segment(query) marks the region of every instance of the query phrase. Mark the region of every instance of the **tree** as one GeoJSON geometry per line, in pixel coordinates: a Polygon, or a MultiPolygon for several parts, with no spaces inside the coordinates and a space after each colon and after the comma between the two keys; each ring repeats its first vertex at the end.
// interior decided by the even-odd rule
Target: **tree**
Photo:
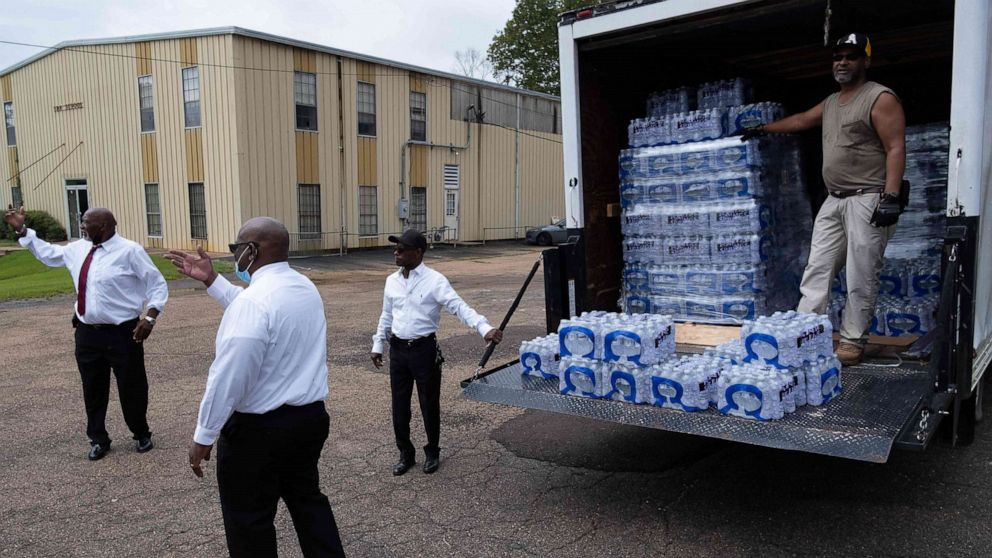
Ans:
{"type": "Polygon", "coordinates": [[[559,95],[560,81],[558,51],[558,17],[560,13],[581,7],[600,3],[600,0],[517,0],[512,15],[503,29],[495,35],[488,49],[488,58],[492,65],[494,75],[500,81],[507,84],[556,95],[559,95]]]}
{"type": "Polygon", "coordinates": [[[463,51],[456,51],[454,55],[456,63],[453,67],[453,71],[467,77],[483,80],[490,80],[494,78],[493,68],[490,62],[482,52],[475,48],[468,48],[463,51]]]}

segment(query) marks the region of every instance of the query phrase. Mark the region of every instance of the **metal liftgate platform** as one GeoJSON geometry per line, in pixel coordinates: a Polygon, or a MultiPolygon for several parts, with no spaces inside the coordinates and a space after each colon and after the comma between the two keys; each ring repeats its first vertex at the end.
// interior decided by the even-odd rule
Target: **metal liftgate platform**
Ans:
{"type": "MultiPolygon", "coordinates": [[[[842,374],[843,387],[840,396],[819,407],[805,406],[779,420],[763,422],[720,414],[714,409],[698,412],[688,412],[611,400],[597,400],[560,394],[558,381],[522,375],[520,363],[515,361],[478,375],[462,383],[464,396],[472,400],[574,415],[617,423],[703,436],[775,448],[807,452],[864,461],[885,463],[896,440],[915,427],[932,382],[926,364],[904,363],[898,367],[874,367],[869,364],[843,368],[842,374]]],[[[938,421],[936,416],[928,428],[925,419],[921,425],[927,439],[938,421]]]]}

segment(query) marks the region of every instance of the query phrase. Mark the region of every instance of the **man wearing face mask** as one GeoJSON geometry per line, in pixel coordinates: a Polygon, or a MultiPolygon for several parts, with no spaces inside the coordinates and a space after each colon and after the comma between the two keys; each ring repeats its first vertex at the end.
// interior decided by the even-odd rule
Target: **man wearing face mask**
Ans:
{"type": "Polygon", "coordinates": [[[75,356],[81,377],[87,421],[86,432],[91,444],[88,459],[94,461],[101,459],[110,451],[111,440],[104,424],[109,398],[111,369],[116,378],[123,416],[136,441],[136,450],[141,454],[153,448],[151,433],[147,422],[148,386],[142,342],[148,338],[168,298],[167,284],[147,253],[141,246],[116,234],[116,219],[106,208],[91,208],[82,216],[81,229],[86,237],[63,246],[51,244],[37,237],[35,231],[25,226],[25,212],[22,206],[18,211],[8,210],[3,217],[19,237],[19,244],[27,248],[42,263],[51,267],[66,267],[70,272],[77,294],[72,324],[75,329],[75,356]]]}
{"type": "Polygon", "coordinates": [[[874,313],[884,252],[903,207],[900,195],[905,164],[905,117],[900,100],[891,89],[866,79],[866,72],[871,64],[872,49],[868,37],[858,32],[840,37],[833,47],[833,75],[841,90],[809,110],[765,125],[745,130],[741,141],[768,133],[792,133],[822,126],[823,178],[829,195],[816,215],[809,258],[800,287],[802,296],[797,310],[824,314],[828,305],[831,282],[841,268],[846,267],[848,297],[842,320],[837,356],[845,366],[861,362],[871,317],[874,313]]]}
{"type": "Polygon", "coordinates": [[[273,521],[279,498],[283,499],[291,515],[304,556],[344,556],[333,512],[319,485],[318,461],[329,432],[329,419],[324,402],[328,394],[326,321],[322,299],[311,281],[288,266],[289,233],[280,221],[260,216],[245,223],[230,248],[236,260],[236,275],[248,284],[247,288],[236,287],[214,271],[210,258],[200,247],[196,255],[172,250],[167,256],[180,272],[207,285],[209,294],[226,309],[216,336],[215,358],[210,369],[189,454],[189,465],[196,476],[203,477],[202,461],[209,459],[214,442],[218,445],[217,480],[230,556],[276,556],[277,544],[273,521]]]}
{"type": "Polygon", "coordinates": [[[396,444],[401,456],[392,472],[394,476],[404,475],[415,463],[415,449],[410,438],[411,401],[414,384],[416,388],[427,436],[423,472],[433,474],[439,466],[441,364],[443,360],[436,336],[442,308],[455,315],[466,325],[478,332],[488,343],[500,343],[503,334],[465,303],[442,274],[422,264],[427,245],[425,237],[415,229],[408,229],[400,237],[390,236],[389,241],[395,243],[394,258],[400,269],[387,278],[384,291],[383,308],[373,340],[371,360],[376,368],[382,367],[383,345],[388,341],[390,348],[390,383],[392,399],[392,419],[396,444]]]}

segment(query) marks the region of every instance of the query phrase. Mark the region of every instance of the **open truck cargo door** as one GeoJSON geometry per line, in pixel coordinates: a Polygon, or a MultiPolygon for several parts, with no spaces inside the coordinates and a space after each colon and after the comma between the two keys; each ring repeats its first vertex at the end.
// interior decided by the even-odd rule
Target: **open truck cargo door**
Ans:
{"type": "MultiPolygon", "coordinates": [[[[907,109],[907,123],[950,122],[945,235],[934,240],[943,242],[941,272],[944,284],[932,360],[886,368],[862,366],[844,368],[844,394],[828,406],[804,409],[779,421],[755,422],[710,412],[685,413],[648,406],[561,396],[555,381],[522,377],[517,364],[502,366],[463,384],[468,398],[768,446],[884,463],[893,447],[923,449],[931,439],[937,423],[943,419],[954,442],[966,442],[975,420],[975,402],[992,358],[992,221],[983,216],[992,214],[992,137],[992,111],[985,106],[991,96],[992,4],[982,0],[941,0],[917,4],[896,0],[833,1],[826,15],[824,0],[647,0],[609,3],[564,14],[559,29],[563,130],[564,188],[567,228],[576,241],[559,248],[548,278],[548,332],[556,330],[557,321],[587,310],[619,310],[623,265],[617,154],[627,146],[627,124],[644,115],[644,101],[651,91],[742,75],[762,79],[792,114],[815,105],[833,90],[824,45],[853,26],[870,34],[876,46],[886,45],[873,60],[871,76],[897,91],[907,109]]],[[[807,176],[817,177],[819,137],[803,137],[809,155],[807,176]]]]}

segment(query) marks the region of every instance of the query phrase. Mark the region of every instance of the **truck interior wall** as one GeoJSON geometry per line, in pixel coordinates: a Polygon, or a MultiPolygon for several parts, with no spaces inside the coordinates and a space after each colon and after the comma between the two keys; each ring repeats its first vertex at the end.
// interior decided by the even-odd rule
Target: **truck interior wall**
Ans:
{"type": "MultiPolygon", "coordinates": [[[[627,145],[627,126],[632,119],[645,117],[647,96],[654,91],[740,76],[753,80],[755,101],[782,101],[788,114],[809,109],[838,88],[831,74],[831,50],[823,46],[823,2],[760,2],[750,9],[673,21],[579,42],[579,92],[581,131],[582,180],[587,264],[587,308],[615,310],[619,299],[622,259],[619,211],[610,211],[610,205],[619,203],[618,155],[627,145]]],[[[954,2],[950,1],[912,2],[895,1],[861,2],[834,0],[831,37],[854,30],[866,32],[872,40],[873,58],[868,77],[893,89],[902,100],[909,125],[949,120],[954,2]]],[[[802,134],[806,181],[814,214],[825,197],[819,170],[822,163],[819,129],[802,134]]]]}

